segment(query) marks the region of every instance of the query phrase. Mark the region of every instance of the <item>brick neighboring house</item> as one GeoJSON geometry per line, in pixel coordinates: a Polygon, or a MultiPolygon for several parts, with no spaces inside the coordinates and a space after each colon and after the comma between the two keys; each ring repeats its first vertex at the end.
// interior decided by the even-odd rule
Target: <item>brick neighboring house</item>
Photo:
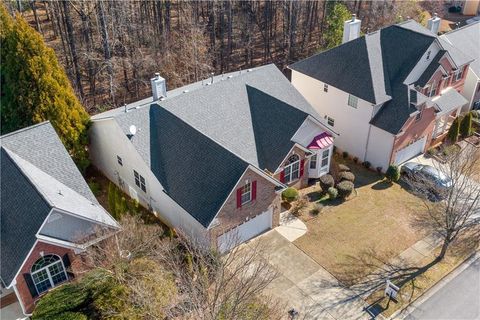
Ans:
{"type": "Polygon", "coordinates": [[[25,316],[32,314],[36,300],[50,289],[65,282],[74,277],[79,265],[78,255],[90,245],[116,232],[119,228],[117,223],[99,204],[49,122],[45,122],[0,137],[1,153],[1,213],[0,228],[1,236],[0,255],[1,305],[2,309],[18,301],[25,316]]]}
{"type": "MultiPolygon", "coordinates": [[[[467,103],[464,97],[459,93],[463,88],[468,68],[473,59],[416,22],[411,20],[370,33],[360,37],[360,20],[354,18],[345,22],[344,44],[290,65],[292,83],[315,109],[339,135],[335,142],[338,148],[347,152],[352,156],[371,163],[373,167],[381,167],[384,171],[391,163],[400,164],[424,152],[431,146],[440,142],[444,139],[453,120],[467,103]]],[[[435,23],[439,23],[439,18],[435,16],[435,23]]],[[[429,24],[433,28],[433,19],[429,24]]]]}
{"type": "Polygon", "coordinates": [[[152,79],[152,98],[94,116],[90,132],[90,153],[93,164],[124,191],[151,210],[167,224],[206,244],[215,246],[224,251],[279,224],[281,191],[287,186],[304,187],[309,178],[317,178],[329,170],[334,133],[319,120],[315,111],[273,64],[262,67],[220,76],[166,92],[165,80],[159,76],[152,79]]]}

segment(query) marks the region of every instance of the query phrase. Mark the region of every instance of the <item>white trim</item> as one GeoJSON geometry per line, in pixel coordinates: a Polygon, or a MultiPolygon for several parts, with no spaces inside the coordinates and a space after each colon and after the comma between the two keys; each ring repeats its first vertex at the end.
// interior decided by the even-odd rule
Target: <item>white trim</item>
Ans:
{"type": "Polygon", "coordinates": [[[13,289],[16,295],[18,301],[22,310],[22,312],[25,316],[29,317],[33,314],[28,314],[25,309],[25,307],[21,298],[21,295],[20,295],[16,286],[16,281],[14,281],[13,285],[13,289]]]}
{"type": "Polygon", "coordinates": [[[312,151],[305,147],[304,147],[298,143],[294,143],[294,144],[292,147],[280,163],[280,164],[277,168],[273,173],[274,174],[276,174],[283,170],[283,164],[291,154],[295,147],[297,147],[307,153],[309,154],[304,156],[306,159],[310,159],[313,155],[312,151]]]}
{"type": "MultiPolygon", "coordinates": [[[[68,281],[68,274],[67,274],[65,266],[63,262],[63,258],[57,254],[53,253],[49,253],[46,255],[54,256],[58,257],[58,260],[45,266],[38,270],[32,272],[32,268],[35,263],[39,260],[45,256],[43,256],[36,260],[30,269],[29,273],[31,277],[37,293],[37,295],[39,295],[49,290],[54,288],[60,284],[64,282],[68,281]],[[36,285],[34,277],[33,279],[33,275],[39,273],[44,270],[45,270],[47,274],[51,287],[41,292],[40,293],[36,285]],[[58,264],[59,261],[63,269],[64,270],[62,270],[65,277],[65,280],[60,282],[56,284],[54,284],[52,275],[51,274],[49,268],[51,266],[58,264]]],[[[40,281],[43,282],[44,280],[40,281]]]]}
{"type": "Polygon", "coordinates": [[[286,174],[284,178],[286,184],[290,184],[295,181],[299,180],[301,177],[301,160],[302,160],[299,155],[294,153],[288,158],[288,161],[290,161],[290,158],[294,157],[298,158],[294,161],[288,164],[283,167],[283,171],[284,173],[288,167],[290,170],[288,176],[288,180],[286,174]],[[294,169],[294,165],[295,165],[298,164],[298,168],[297,169],[298,173],[298,177],[294,178],[293,177],[294,169]]]}

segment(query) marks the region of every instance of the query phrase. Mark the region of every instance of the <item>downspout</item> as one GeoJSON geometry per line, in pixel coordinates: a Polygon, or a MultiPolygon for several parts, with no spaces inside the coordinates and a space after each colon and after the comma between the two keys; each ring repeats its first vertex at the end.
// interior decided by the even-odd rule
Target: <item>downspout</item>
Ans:
{"type": "Polygon", "coordinates": [[[27,313],[24,305],[20,295],[16,286],[16,280],[15,283],[13,285],[13,289],[17,297],[17,299],[21,307],[22,311],[22,312],[25,316],[29,317],[33,314],[29,314],[27,313]]]}

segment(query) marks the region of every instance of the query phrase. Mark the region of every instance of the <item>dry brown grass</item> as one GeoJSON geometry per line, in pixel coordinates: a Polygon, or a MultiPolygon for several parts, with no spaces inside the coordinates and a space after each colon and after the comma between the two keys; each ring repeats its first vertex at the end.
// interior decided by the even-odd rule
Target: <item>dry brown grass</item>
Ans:
{"type": "Polygon", "coordinates": [[[425,236],[416,230],[413,224],[414,216],[423,210],[422,201],[397,184],[388,184],[376,173],[349,162],[348,163],[356,177],[357,196],[343,203],[323,201],[324,207],[320,215],[316,218],[306,220],[308,232],[293,243],[301,249],[340,280],[347,282],[352,278],[352,273],[358,279],[369,274],[375,268],[366,266],[358,268],[365,255],[365,251],[374,252],[376,258],[385,261],[396,256],[425,236]]]}

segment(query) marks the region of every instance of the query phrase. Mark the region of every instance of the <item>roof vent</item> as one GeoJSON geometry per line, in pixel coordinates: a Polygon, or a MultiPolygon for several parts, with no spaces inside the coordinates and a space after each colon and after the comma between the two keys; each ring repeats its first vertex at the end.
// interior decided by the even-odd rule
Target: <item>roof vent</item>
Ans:
{"type": "Polygon", "coordinates": [[[230,75],[226,78],[230,79],[234,76],[230,75]]]}
{"type": "Polygon", "coordinates": [[[347,42],[355,39],[359,37],[360,36],[361,20],[357,19],[355,14],[353,14],[351,19],[344,22],[344,26],[342,43],[346,43],[347,42]]]}
{"type": "Polygon", "coordinates": [[[165,98],[167,95],[166,87],[166,83],[165,79],[161,77],[159,73],[155,73],[155,77],[151,79],[151,83],[152,91],[153,101],[156,101],[163,97],[165,98]]]}
{"type": "Polygon", "coordinates": [[[248,69],[247,72],[251,72],[252,70],[253,69],[248,69]]]}
{"type": "Polygon", "coordinates": [[[133,136],[136,134],[137,130],[137,129],[135,125],[131,125],[129,128],[129,131],[132,137],[133,136]]]}
{"type": "Polygon", "coordinates": [[[127,105],[128,104],[124,104],[124,112],[127,113],[128,112],[127,105]]]}
{"type": "Polygon", "coordinates": [[[184,93],[188,93],[190,91],[187,89],[182,92],[184,93]]]}

